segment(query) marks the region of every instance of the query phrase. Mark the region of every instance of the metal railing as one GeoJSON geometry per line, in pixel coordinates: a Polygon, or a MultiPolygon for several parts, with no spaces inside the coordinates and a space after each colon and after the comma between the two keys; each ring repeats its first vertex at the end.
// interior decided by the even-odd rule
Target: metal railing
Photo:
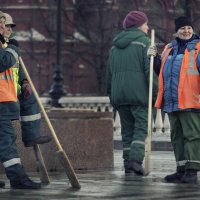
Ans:
{"type": "MultiPolygon", "coordinates": [[[[84,110],[98,112],[113,112],[113,108],[110,104],[109,98],[107,96],[103,96],[99,97],[95,96],[97,97],[61,97],[59,101],[59,102],[65,109],[70,110],[84,110]]],[[[170,141],[170,126],[169,119],[167,114],[163,114],[160,109],[157,109],[155,120],[153,120],[153,127],[152,140],[155,141],[170,141]]],[[[120,120],[118,112],[116,112],[114,119],[113,117],[114,137],[116,139],[121,139],[121,127],[120,120]]],[[[44,105],[48,107],[50,103],[50,98],[48,97],[41,97],[41,100],[44,105]]]]}

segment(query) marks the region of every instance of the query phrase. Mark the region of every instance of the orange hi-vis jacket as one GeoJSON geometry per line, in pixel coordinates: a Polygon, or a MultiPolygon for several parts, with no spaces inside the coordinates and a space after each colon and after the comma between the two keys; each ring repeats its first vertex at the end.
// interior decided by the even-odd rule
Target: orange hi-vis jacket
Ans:
{"type": "MultiPolygon", "coordinates": [[[[183,109],[191,108],[200,109],[200,75],[197,68],[196,59],[198,55],[200,48],[200,42],[198,42],[193,50],[190,51],[186,48],[182,62],[180,73],[178,88],[178,108],[183,109]]],[[[156,108],[162,108],[163,106],[163,94],[164,92],[163,87],[164,89],[163,82],[163,71],[166,60],[172,48],[168,48],[167,44],[162,54],[162,59],[161,68],[159,76],[159,84],[158,93],[155,105],[156,108]]]]}
{"type": "Polygon", "coordinates": [[[17,102],[17,97],[16,84],[17,84],[15,79],[15,75],[14,71],[16,70],[16,65],[13,66],[5,71],[0,73],[0,102],[17,102]]]}

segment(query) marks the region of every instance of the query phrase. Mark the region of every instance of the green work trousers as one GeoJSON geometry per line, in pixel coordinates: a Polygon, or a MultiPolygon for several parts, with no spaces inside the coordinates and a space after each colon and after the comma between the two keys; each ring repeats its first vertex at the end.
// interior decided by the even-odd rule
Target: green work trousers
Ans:
{"type": "Polygon", "coordinates": [[[126,105],[127,106],[119,106],[117,110],[118,110],[120,118],[121,126],[121,131],[123,147],[123,152],[124,166],[126,167],[127,162],[130,160],[138,161],[138,162],[142,163],[144,158],[145,152],[145,141],[147,134],[148,115],[148,111],[147,107],[126,105]]]}
{"type": "Polygon", "coordinates": [[[187,169],[194,169],[199,171],[200,169],[200,113],[195,112],[179,111],[178,112],[168,113],[169,117],[171,129],[171,139],[172,145],[174,149],[175,158],[177,163],[177,170],[183,171],[187,169]]]}

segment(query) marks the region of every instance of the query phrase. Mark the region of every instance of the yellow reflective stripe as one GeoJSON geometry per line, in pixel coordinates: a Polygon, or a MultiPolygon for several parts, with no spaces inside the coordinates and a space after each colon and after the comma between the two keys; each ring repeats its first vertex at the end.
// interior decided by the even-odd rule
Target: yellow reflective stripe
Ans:
{"type": "Polygon", "coordinates": [[[16,164],[21,164],[21,162],[20,158],[14,158],[12,159],[11,159],[3,163],[2,163],[5,169],[6,168],[12,166],[16,164]]]}
{"type": "Polygon", "coordinates": [[[16,93],[18,93],[18,82],[19,78],[18,71],[19,71],[18,68],[12,68],[14,79],[14,84],[16,93]]]}
{"type": "Polygon", "coordinates": [[[20,120],[24,122],[33,121],[35,121],[41,119],[41,114],[39,113],[37,114],[25,116],[20,116],[20,120]]]}

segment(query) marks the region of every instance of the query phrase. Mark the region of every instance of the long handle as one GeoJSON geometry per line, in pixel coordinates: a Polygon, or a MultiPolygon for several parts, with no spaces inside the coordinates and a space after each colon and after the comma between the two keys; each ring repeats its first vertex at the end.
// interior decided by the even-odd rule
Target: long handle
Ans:
{"type": "Polygon", "coordinates": [[[57,137],[53,127],[40,100],[39,96],[35,88],[27,70],[23,61],[21,57],[19,57],[19,61],[27,79],[31,87],[37,101],[45,119],[52,135],[55,142],[58,148],[58,154],[60,151],[63,156],[62,157],[62,161],[60,158],[61,156],[59,156],[61,163],[66,172],[69,179],[71,183],[72,187],[79,189],[81,187],[79,183],[76,175],[69,160],[60,143],[57,137]]]}
{"type": "MultiPolygon", "coordinates": [[[[149,87],[149,93],[148,116],[148,126],[147,133],[148,133],[146,141],[145,150],[145,172],[147,176],[150,172],[150,168],[151,162],[150,164],[151,148],[152,128],[152,99],[153,81],[153,70],[154,60],[154,56],[151,56],[150,59],[150,70],[149,87]]],[[[155,40],[155,31],[156,30],[152,29],[151,34],[151,46],[154,46],[155,40]]]]}
{"type": "Polygon", "coordinates": [[[40,176],[41,182],[45,184],[49,184],[50,183],[50,179],[48,175],[48,174],[44,161],[43,157],[40,150],[39,145],[37,145],[37,144],[33,146],[34,151],[36,159],[36,161],[38,165],[40,176]]]}

